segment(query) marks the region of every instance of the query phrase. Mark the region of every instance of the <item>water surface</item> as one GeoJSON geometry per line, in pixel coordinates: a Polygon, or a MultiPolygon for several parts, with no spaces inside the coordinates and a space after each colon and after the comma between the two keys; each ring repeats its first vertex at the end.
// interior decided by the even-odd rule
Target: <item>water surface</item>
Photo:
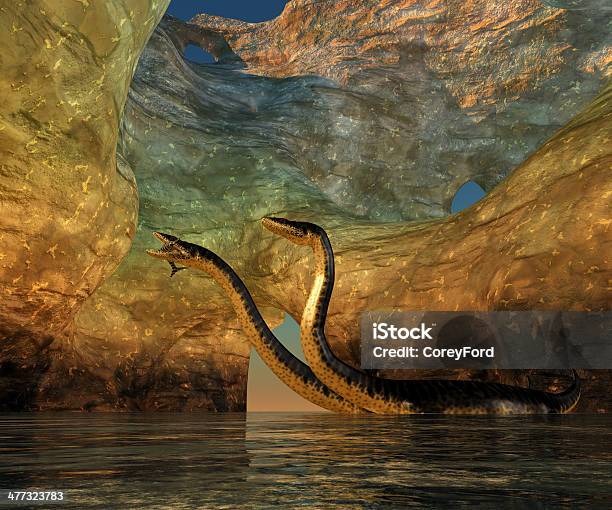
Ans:
{"type": "Polygon", "coordinates": [[[612,464],[612,421],[608,416],[464,417],[411,416],[407,417],[346,417],[326,413],[294,414],[261,413],[239,414],[93,414],[65,413],[57,414],[0,414],[0,489],[63,490],[68,501],[60,505],[38,505],[34,508],[124,509],[243,508],[414,508],[610,508],[612,464]]]}

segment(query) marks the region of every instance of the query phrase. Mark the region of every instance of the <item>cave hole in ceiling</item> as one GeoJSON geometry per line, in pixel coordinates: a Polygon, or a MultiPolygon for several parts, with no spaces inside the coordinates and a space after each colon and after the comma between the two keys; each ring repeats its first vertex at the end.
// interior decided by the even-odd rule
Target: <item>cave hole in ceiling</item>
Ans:
{"type": "Polygon", "coordinates": [[[468,181],[461,186],[456,192],[451,204],[451,213],[456,213],[465,209],[476,203],[486,195],[486,193],[483,188],[473,181],[468,181]]]}
{"type": "Polygon", "coordinates": [[[212,55],[204,50],[200,47],[194,44],[188,44],[184,51],[184,57],[188,60],[200,64],[204,64],[215,63],[216,61],[212,55]]]}

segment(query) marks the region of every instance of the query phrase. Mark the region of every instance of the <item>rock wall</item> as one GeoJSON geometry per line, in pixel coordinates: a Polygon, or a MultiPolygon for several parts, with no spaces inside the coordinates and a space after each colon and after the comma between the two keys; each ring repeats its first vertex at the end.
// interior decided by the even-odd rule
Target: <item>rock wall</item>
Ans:
{"type": "MultiPolygon", "coordinates": [[[[297,135],[304,143],[294,153],[302,173],[338,205],[379,222],[447,216],[456,190],[470,179],[489,191],[595,96],[611,68],[610,10],[603,9],[601,0],[574,2],[542,2],[538,0],[486,1],[461,0],[333,1],[292,0],[278,19],[255,24],[200,14],[191,20],[194,25],[222,33],[249,73],[280,78],[309,75],[328,78],[330,82],[320,94],[329,106],[329,118],[318,117],[312,139],[306,130],[288,132],[286,138],[297,135]]],[[[227,54],[218,54],[223,63],[227,54]]]]}
{"type": "MultiPolygon", "coordinates": [[[[29,384],[22,408],[244,410],[249,347],[222,292],[203,274],[186,270],[169,279],[169,268],[145,255],[144,249],[157,245],[150,232],[161,229],[210,248],[230,262],[244,279],[271,326],[277,324],[285,311],[299,319],[312,278],[309,254],[263,231],[259,218],[271,214],[318,222],[329,232],[337,254],[337,284],[326,330],[336,352],[350,363],[358,363],[358,314],[365,309],[396,307],[410,309],[606,309],[605,288],[610,271],[603,256],[609,240],[607,206],[610,190],[610,89],[594,99],[609,74],[610,41],[592,7],[574,11],[534,1],[472,3],[379,1],[355,2],[290,2],[280,17],[268,23],[250,24],[200,15],[190,25],[165,17],[146,46],[131,84],[120,130],[118,151],[135,174],[141,203],[131,249],[121,264],[63,324],[62,332],[24,343],[15,333],[3,340],[3,367],[25,362],[35,385],[29,384]],[[458,188],[472,178],[491,193],[475,207],[449,218],[450,201],[458,188]],[[188,42],[199,44],[219,58],[219,64],[199,66],[186,61],[181,52],[188,42]]],[[[588,383],[581,410],[606,410],[608,373],[584,373],[588,383]]],[[[525,373],[463,372],[444,375],[525,383],[525,373]]],[[[75,220],[84,232],[95,211],[79,213],[75,220]]],[[[562,379],[541,374],[539,383],[552,389],[562,379]]],[[[63,257],[59,271],[80,260],[63,257]]],[[[107,207],[119,215],[121,203],[107,207]]],[[[5,386],[14,391],[15,376],[5,386]]],[[[31,259],[45,269],[44,259],[31,259]]]]}
{"type": "Polygon", "coordinates": [[[39,378],[51,362],[46,351],[50,345],[60,346],[62,335],[83,303],[104,279],[111,275],[128,251],[135,233],[138,205],[136,183],[130,166],[116,155],[119,125],[129,86],[140,52],[170,1],[112,0],[101,2],[67,2],[55,0],[39,1],[4,3],[0,11],[0,36],[3,48],[0,57],[0,222],[0,356],[3,377],[0,386],[2,406],[19,408],[35,393],[39,378]]]}

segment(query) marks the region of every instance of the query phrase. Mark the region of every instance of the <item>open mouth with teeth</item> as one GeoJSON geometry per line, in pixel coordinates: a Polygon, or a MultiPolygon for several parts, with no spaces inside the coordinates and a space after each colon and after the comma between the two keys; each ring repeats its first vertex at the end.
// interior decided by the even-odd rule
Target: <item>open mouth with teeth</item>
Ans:
{"type": "Polygon", "coordinates": [[[178,272],[184,269],[188,269],[185,267],[176,267],[175,260],[184,258],[184,255],[178,244],[182,241],[178,238],[169,234],[158,232],[154,232],[153,235],[162,242],[162,246],[159,250],[150,249],[146,250],[147,254],[154,257],[167,260],[171,268],[171,272],[170,277],[172,277],[178,272]]]}

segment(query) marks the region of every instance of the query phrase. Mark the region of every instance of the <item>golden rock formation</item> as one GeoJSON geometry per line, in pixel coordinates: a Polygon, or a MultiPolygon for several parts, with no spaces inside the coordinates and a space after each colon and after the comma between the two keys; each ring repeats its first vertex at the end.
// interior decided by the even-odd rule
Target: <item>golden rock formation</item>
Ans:
{"type": "MultiPolygon", "coordinates": [[[[114,1],[68,9],[50,1],[5,8],[0,14],[7,51],[2,57],[0,128],[0,237],[0,363],[0,400],[5,408],[191,409],[244,410],[249,348],[222,292],[205,275],[184,271],[169,279],[169,269],[146,256],[153,230],[162,230],[209,247],[231,263],[246,282],[272,326],[286,313],[300,317],[312,277],[309,253],[263,231],[259,218],[272,214],[319,223],[328,231],[337,255],[337,282],[326,331],[335,351],[349,363],[358,363],[359,312],[370,309],[549,309],[596,310],[609,309],[610,89],[605,87],[610,61],[609,35],[592,10],[564,9],[533,0],[502,2],[449,2],[375,1],[314,3],[294,0],[276,20],[256,25],[201,15],[188,24],[165,17],[149,41],[132,78],[138,55],[168,2],[114,1]],[[474,207],[449,216],[454,192],[470,179],[490,193],[474,207]],[[181,53],[187,43],[198,43],[216,56],[220,64],[199,67],[186,61],[181,53]]],[[[586,381],[581,410],[608,410],[608,372],[583,372],[586,381]]],[[[482,377],[523,384],[524,372],[475,374],[464,370],[449,377],[482,377]]]]}

